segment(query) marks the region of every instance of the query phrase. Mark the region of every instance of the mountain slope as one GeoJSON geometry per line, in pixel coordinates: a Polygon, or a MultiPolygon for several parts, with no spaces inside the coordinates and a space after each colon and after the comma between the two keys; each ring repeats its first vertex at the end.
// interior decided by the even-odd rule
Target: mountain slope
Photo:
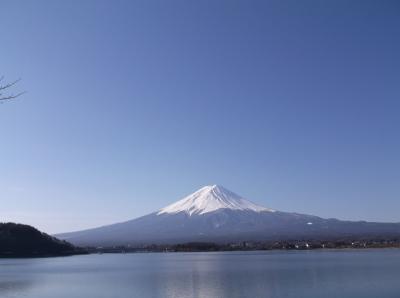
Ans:
{"type": "Polygon", "coordinates": [[[56,235],[58,237],[79,245],[135,245],[168,243],[172,244],[193,241],[231,242],[236,241],[256,241],[311,238],[318,239],[331,239],[341,237],[400,237],[400,224],[341,221],[334,219],[325,219],[315,216],[277,211],[257,205],[220,186],[215,185],[204,187],[179,201],[148,215],[125,222],[88,230],[56,235]]]}
{"type": "Polygon", "coordinates": [[[39,231],[31,226],[12,223],[0,223],[0,257],[28,257],[51,256],[65,255],[74,254],[79,252],[74,246],[69,243],[57,239],[39,231]]]}

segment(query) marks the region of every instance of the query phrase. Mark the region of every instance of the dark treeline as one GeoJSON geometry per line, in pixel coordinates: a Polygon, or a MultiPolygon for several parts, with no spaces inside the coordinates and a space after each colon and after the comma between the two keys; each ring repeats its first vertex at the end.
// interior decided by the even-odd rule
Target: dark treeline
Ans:
{"type": "Polygon", "coordinates": [[[44,233],[30,226],[26,225],[11,223],[0,223],[0,257],[33,257],[56,256],[69,255],[81,253],[84,253],[84,251],[75,247],[71,244],[67,242],[59,240],[44,233]]]}
{"type": "Polygon", "coordinates": [[[349,239],[337,239],[329,241],[309,240],[291,240],[268,242],[242,242],[222,244],[202,242],[193,242],[180,244],[166,245],[148,245],[135,247],[131,246],[96,247],[87,248],[88,251],[92,253],[117,253],[140,252],[201,252],[224,251],[243,251],[266,250],[300,250],[323,249],[343,249],[386,248],[400,248],[400,239],[367,239],[369,238],[353,240],[349,239]]]}

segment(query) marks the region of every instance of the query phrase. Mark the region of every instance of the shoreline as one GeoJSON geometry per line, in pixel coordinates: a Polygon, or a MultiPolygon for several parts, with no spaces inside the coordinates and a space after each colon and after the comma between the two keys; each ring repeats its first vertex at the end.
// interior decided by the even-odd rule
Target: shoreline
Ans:
{"type": "Polygon", "coordinates": [[[84,249],[90,254],[121,253],[162,253],[185,252],[222,252],[261,251],[303,251],[326,250],[351,250],[384,249],[400,249],[400,243],[397,241],[390,243],[373,242],[369,243],[353,243],[349,245],[341,242],[337,243],[321,244],[316,245],[315,243],[304,241],[300,242],[288,243],[285,245],[273,245],[263,244],[243,243],[242,246],[222,245],[211,243],[191,243],[172,245],[155,245],[140,247],[126,247],[122,246],[106,247],[85,247],[84,249]]]}

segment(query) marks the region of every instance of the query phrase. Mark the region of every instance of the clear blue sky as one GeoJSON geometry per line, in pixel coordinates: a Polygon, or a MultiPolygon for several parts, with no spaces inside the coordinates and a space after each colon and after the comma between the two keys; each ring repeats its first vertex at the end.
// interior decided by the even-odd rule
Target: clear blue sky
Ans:
{"type": "Polygon", "coordinates": [[[1,33],[0,73],[10,79],[23,78],[15,90],[28,90],[27,94],[15,101],[0,104],[0,220],[28,223],[50,233],[77,230],[134,218],[156,210],[207,184],[220,184],[257,203],[276,209],[344,219],[384,221],[400,221],[400,3],[396,1],[208,1],[10,1],[1,1],[0,17],[1,33]]]}

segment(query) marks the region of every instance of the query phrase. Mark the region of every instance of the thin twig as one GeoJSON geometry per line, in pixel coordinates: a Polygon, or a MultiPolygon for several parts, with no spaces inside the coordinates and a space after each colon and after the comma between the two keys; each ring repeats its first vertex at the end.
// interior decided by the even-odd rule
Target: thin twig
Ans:
{"type": "MultiPolygon", "coordinates": [[[[15,94],[13,94],[5,95],[4,93],[0,92],[0,101],[9,100],[14,99],[27,92],[24,92],[26,91],[15,94]]],[[[13,86],[18,83],[21,79],[18,79],[14,81],[6,84],[4,85],[0,85],[0,91],[6,90],[7,89],[13,86]]],[[[4,76],[1,76],[0,78],[0,82],[2,82],[4,80],[4,76]]]]}

